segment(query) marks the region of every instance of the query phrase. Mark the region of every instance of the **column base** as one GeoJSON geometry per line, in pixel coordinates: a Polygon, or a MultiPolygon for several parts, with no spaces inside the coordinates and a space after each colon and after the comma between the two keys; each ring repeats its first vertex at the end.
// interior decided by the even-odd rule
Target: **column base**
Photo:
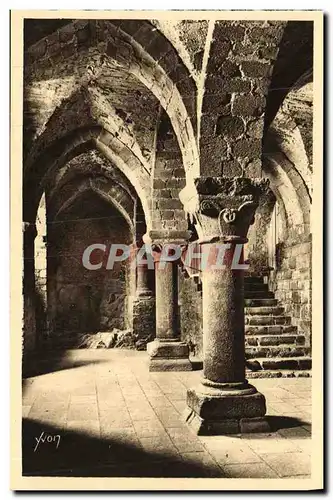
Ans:
{"type": "Polygon", "coordinates": [[[212,387],[208,387],[203,384],[196,388],[187,390],[187,402],[188,408],[185,412],[184,417],[187,424],[191,426],[194,432],[200,435],[215,434],[234,434],[243,433],[266,432],[270,431],[269,424],[265,418],[266,408],[265,398],[263,394],[259,393],[254,386],[246,383],[242,384],[216,384],[212,387]]]}
{"type": "Polygon", "coordinates": [[[147,344],[147,351],[149,355],[149,372],[157,371],[161,372],[166,371],[192,371],[192,365],[189,359],[189,348],[187,344],[180,341],[155,340],[147,344]]]}

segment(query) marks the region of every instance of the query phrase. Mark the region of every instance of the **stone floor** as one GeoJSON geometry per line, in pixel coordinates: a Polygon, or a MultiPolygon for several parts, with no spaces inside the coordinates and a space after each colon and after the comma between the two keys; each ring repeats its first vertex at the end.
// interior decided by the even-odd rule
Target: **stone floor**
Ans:
{"type": "Polygon", "coordinates": [[[143,352],[99,349],[68,351],[57,358],[45,359],[34,367],[35,375],[23,380],[23,475],[51,476],[150,477],[206,477],[261,478],[310,477],[311,442],[311,379],[257,379],[254,384],[265,394],[272,433],[266,434],[197,437],[183,422],[182,413],[185,408],[186,389],[200,381],[201,371],[170,373],[149,373],[147,367],[147,354],[143,352]]]}

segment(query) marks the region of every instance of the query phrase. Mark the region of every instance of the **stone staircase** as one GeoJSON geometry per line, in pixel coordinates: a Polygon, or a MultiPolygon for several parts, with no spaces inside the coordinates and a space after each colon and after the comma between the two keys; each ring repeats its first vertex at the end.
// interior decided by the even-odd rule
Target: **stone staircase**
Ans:
{"type": "MultiPolygon", "coordinates": [[[[284,307],[278,304],[273,292],[269,291],[268,285],[264,283],[264,278],[259,276],[245,276],[245,343],[247,366],[246,374],[247,378],[299,377],[310,377],[312,364],[311,357],[311,347],[307,344],[305,336],[296,327],[291,324],[291,317],[285,314],[284,307]]],[[[202,293],[202,284],[198,275],[193,276],[198,292],[202,293]]]]}
{"type": "Polygon", "coordinates": [[[299,332],[297,327],[292,325],[290,316],[285,315],[284,308],[278,304],[273,292],[270,292],[262,277],[248,276],[245,280],[245,340],[247,364],[247,378],[272,377],[284,377],[311,376],[311,348],[307,346],[305,336],[299,332]]]}

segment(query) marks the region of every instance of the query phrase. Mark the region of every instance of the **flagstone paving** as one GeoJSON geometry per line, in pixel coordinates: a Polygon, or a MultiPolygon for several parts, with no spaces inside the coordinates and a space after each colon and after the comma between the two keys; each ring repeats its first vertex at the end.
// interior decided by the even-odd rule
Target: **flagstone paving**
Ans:
{"type": "Polygon", "coordinates": [[[36,375],[23,380],[23,471],[24,475],[127,477],[216,477],[243,478],[283,478],[290,477],[309,478],[311,473],[311,378],[258,379],[254,381],[257,388],[266,395],[267,413],[273,431],[266,434],[249,434],[225,436],[196,436],[184,422],[183,413],[186,407],[186,389],[200,382],[202,371],[184,372],[148,373],[146,352],[107,349],[66,351],[59,359],[45,358],[36,369],[36,375]]]}

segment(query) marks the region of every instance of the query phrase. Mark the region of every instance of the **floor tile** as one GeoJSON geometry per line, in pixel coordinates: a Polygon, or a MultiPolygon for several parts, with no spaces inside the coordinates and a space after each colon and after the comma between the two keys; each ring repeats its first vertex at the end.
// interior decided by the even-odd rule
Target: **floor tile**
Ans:
{"type": "Polygon", "coordinates": [[[291,413],[295,413],[297,410],[297,408],[293,405],[290,403],[285,402],[279,403],[275,402],[273,403],[269,403],[269,407],[277,412],[282,415],[288,415],[291,413]]]}
{"type": "Polygon", "coordinates": [[[75,432],[74,431],[87,436],[98,437],[100,437],[100,431],[99,422],[96,420],[68,420],[67,422],[66,429],[71,432],[75,432]]]}
{"type": "Polygon", "coordinates": [[[160,421],[156,419],[157,420],[134,421],[133,424],[135,430],[139,438],[147,438],[157,436],[162,436],[160,435],[166,436],[166,432],[160,421]]]}
{"type": "Polygon", "coordinates": [[[204,452],[206,451],[202,444],[197,440],[191,439],[186,439],[182,440],[178,439],[172,439],[173,442],[176,447],[179,451],[180,453],[197,452],[204,452]]]}
{"type": "Polygon", "coordinates": [[[141,444],[139,440],[133,427],[124,429],[106,428],[101,426],[100,432],[103,439],[109,440],[115,443],[119,443],[130,444],[141,447],[141,444]]]}
{"type": "Polygon", "coordinates": [[[171,412],[166,412],[162,414],[157,414],[159,419],[165,428],[184,428],[185,424],[185,421],[179,413],[175,411],[169,411],[171,412]]]}
{"type": "Polygon", "coordinates": [[[309,456],[303,453],[299,452],[294,452],[292,453],[269,453],[264,455],[264,461],[277,472],[280,477],[287,477],[292,475],[296,475],[303,474],[307,475],[311,473],[311,460],[309,456]]]}
{"type": "Polygon", "coordinates": [[[290,439],[290,440],[293,444],[295,446],[295,450],[299,450],[308,455],[311,455],[313,447],[313,444],[311,439],[290,439]]]}
{"type": "Polygon", "coordinates": [[[173,407],[181,414],[188,408],[186,402],[184,401],[175,401],[173,402],[172,403],[173,407]]]}
{"type": "Polygon", "coordinates": [[[148,399],[150,404],[153,408],[172,408],[172,405],[170,401],[165,397],[149,397],[148,395],[148,399]]]}
{"type": "Polygon", "coordinates": [[[133,421],[152,420],[156,419],[156,415],[152,408],[150,407],[149,407],[145,409],[130,409],[128,410],[131,418],[133,421]]]}
{"type": "Polygon", "coordinates": [[[234,446],[240,447],[241,443],[241,437],[232,437],[232,435],[220,436],[215,436],[211,435],[209,436],[198,436],[198,438],[203,445],[207,447],[207,449],[212,450],[219,450],[228,449],[234,446]]]}
{"type": "Polygon", "coordinates": [[[285,453],[292,452],[298,449],[295,443],[286,438],[279,439],[275,439],[271,437],[265,439],[257,439],[259,440],[252,439],[247,441],[248,446],[256,453],[260,455],[273,452],[272,450],[277,453],[285,453]]]}
{"type": "Polygon", "coordinates": [[[244,446],[238,448],[236,447],[228,448],[217,450],[209,450],[212,455],[219,464],[222,465],[240,464],[255,463],[261,462],[263,460],[248,446],[244,446]]]}
{"type": "Polygon", "coordinates": [[[228,465],[224,466],[222,470],[225,476],[231,478],[275,478],[279,477],[275,471],[265,463],[261,462],[261,463],[242,464],[228,465]]]}
{"type": "Polygon", "coordinates": [[[99,396],[98,397],[97,403],[100,410],[105,411],[109,410],[112,411],[116,411],[119,409],[121,410],[126,409],[126,405],[125,400],[121,399],[117,400],[115,400],[108,398],[103,398],[99,396]]]}
{"type": "Polygon", "coordinates": [[[205,477],[223,477],[223,471],[216,462],[213,457],[206,452],[187,452],[181,453],[182,460],[187,464],[189,464],[200,467],[201,470],[205,477]]]}
{"type": "Polygon", "coordinates": [[[97,394],[83,395],[72,394],[70,397],[70,403],[73,404],[86,404],[88,405],[97,403],[97,394]]]}
{"type": "Polygon", "coordinates": [[[156,436],[149,438],[140,438],[140,442],[144,450],[149,453],[157,453],[165,455],[165,457],[170,458],[170,456],[180,456],[177,449],[172,442],[167,436],[156,436]]]}
{"type": "Polygon", "coordinates": [[[98,413],[97,404],[91,404],[87,405],[83,403],[81,404],[75,403],[77,404],[70,404],[68,411],[68,420],[75,420],[73,421],[82,420],[98,420],[98,413]]]}

